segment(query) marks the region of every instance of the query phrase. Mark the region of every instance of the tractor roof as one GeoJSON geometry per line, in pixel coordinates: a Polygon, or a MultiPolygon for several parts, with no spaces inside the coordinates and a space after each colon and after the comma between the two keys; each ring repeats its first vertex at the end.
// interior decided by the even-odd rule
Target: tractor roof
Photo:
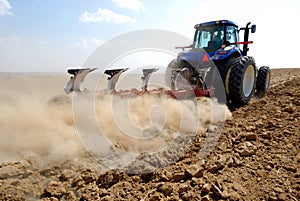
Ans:
{"type": "Polygon", "coordinates": [[[237,23],[234,22],[229,20],[216,20],[218,21],[213,21],[197,24],[196,23],[195,28],[210,26],[221,25],[232,25],[238,27],[237,23]]]}

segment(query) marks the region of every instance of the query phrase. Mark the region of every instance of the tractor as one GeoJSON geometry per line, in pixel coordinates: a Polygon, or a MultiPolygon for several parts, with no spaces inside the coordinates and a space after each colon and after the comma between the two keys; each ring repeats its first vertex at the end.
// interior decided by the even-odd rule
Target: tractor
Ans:
{"type": "MultiPolygon", "coordinates": [[[[270,70],[268,66],[263,66],[257,69],[254,59],[246,54],[249,50],[248,45],[254,43],[249,40],[249,33],[255,33],[256,29],[255,25],[250,26],[250,21],[245,27],[239,28],[237,24],[228,20],[222,20],[203,23],[195,25],[195,33],[192,45],[184,47],[176,47],[184,50],[178,54],[176,59],[170,62],[166,70],[165,76],[165,80],[169,88],[148,89],[148,82],[152,74],[158,70],[158,68],[143,69],[142,81],[142,85],[141,89],[116,90],[117,83],[121,74],[125,72],[129,68],[111,69],[104,72],[107,76],[107,87],[104,92],[119,96],[124,98],[138,96],[144,94],[148,94],[160,96],[165,95],[177,99],[184,99],[205,96],[210,97],[214,96],[221,102],[236,107],[241,107],[249,102],[253,94],[261,97],[265,95],[268,89],[270,80],[270,70]],[[244,30],[244,41],[239,42],[239,32],[244,30]],[[241,50],[240,45],[244,45],[241,50]]],[[[64,87],[66,93],[77,92],[81,92],[80,85],[87,74],[95,70],[97,68],[83,68],[79,69],[69,69],[68,73],[72,75],[70,79],[64,87]]]]}
{"type": "Polygon", "coordinates": [[[228,20],[221,20],[219,21],[213,21],[197,24],[193,27],[196,29],[192,45],[184,47],[176,47],[184,50],[180,52],[175,60],[171,61],[167,68],[165,76],[166,83],[174,90],[181,88],[185,84],[180,84],[182,80],[191,85],[200,85],[205,88],[212,85],[215,90],[214,93],[217,99],[221,102],[225,102],[234,107],[239,107],[248,103],[254,93],[258,97],[264,96],[268,90],[270,79],[270,68],[267,66],[263,66],[258,69],[252,56],[246,56],[249,50],[248,45],[254,42],[249,40],[249,33],[256,33],[256,25],[251,25],[250,21],[245,27],[239,28],[237,24],[228,20]],[[239,32],[244,31],[244,41],[239,42],[239,32]],[[187,47],[190,51],[184,51],[187,47]],[[244,45],[241,50],[240,45],[244,45]],[[201,82],[198,81],[200,77],[201,82]]]}

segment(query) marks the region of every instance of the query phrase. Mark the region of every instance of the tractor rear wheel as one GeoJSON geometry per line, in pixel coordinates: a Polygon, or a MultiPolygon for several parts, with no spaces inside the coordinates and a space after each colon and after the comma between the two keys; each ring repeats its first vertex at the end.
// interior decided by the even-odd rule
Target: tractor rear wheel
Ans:
{"type": "Polygon", "coordinates": [[[171,61],[168,66],[166,70],[165,77],[165,81],[167,86],[170,87],[172,86],[172,81],[171,76],[172,78],[172,72],[173,70],[178,68],[178,64],[176,59],[175,59],[171,61]]]}
{"type": "Polygon", "coordinates": [[[213,76],[215,77],[214,83],[215,91],[215,95],[220,103],[224,103],[226,104],[229,100],[229,76],[231,71],[231,67],[234,60],[235,62],[236,57],[229,57],[229,58],[222,60],[216,61],[215,63],[217,70],[217,75],[213,76]]]}
{"type": "Polygon", "coordinates": [[[260,98],[264,96],[266,94],[269,87],[271,74],[270,69],[268,66],[263,66],[259,68],[258,73],[256,85],[256,95],[260,98]]]}
{"type": "Polygon", "coordinates": [[[226,94],[224,86],[222,77],[217,67],[213,63],[212,65],[206,76],[204,81],[207,87],[213,87],[214,89],[214,96],[218,101],[218,102],[222,104],[226,104],[226,94]]]}
{"type": "Polygon", "coordinates": [[[236,59],[232,64],[232,65],[229,77],[229,97],[231,101],[232,106],[235,107],[240,107],[246,104],[250,101],[251,98],[255,88],[256,78],[256,67],[255,62],[253,58],[248,56],[244,56],[236,59]]]}

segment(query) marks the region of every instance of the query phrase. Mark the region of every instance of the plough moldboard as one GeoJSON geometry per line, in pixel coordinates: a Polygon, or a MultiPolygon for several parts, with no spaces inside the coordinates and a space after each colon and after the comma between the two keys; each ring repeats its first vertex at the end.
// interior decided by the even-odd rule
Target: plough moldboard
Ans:
{"type": "MultiPolygon", "coordinates": [[[[145,94],[160,96],[166,95],[172,98],[177,99],[186,99],[196,97],[201,97],[203,96],[210,97],[214,95],[214,87],[207,87],[203,84],[189,85],[175,89],[173,85],[170,89],[161,87],[148,89],[148,85],[151,75],[159,69],[156,68],[143,69],[141,78],[142,82],[141,89],[138,89],[116,90],[116,86],[121,75],[130,68],[121,68],[119,69],[115,69],[105,70],[104,74],[107,75],[107,82],[106,93],[119,96],[123,98],[126,98],[138,96],[145,94]]],[[[64,88],[65,92],[68,94],[72,92],[81,93],[82,91],[80,87],[86,76],[91,72],[98,68],[83,68],[81,69],[68,69],[67,72],[72,75],[70,79],[67,83],[64,88]]],[[[176,80],[176,76],[179,72],[185,69],[175,69],[172,73],[172,83],[174,84],[176,80]]],[[[201,77],[199,76],[197,82],[203,82],[201,77]]]]}

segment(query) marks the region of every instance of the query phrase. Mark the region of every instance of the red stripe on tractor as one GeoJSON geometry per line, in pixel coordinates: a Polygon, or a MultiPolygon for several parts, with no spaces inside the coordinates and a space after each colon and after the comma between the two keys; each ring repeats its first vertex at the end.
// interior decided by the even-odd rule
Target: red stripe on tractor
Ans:
{"type": "Polygon", "coordinates": [[[236,42],[237,45],[242,44],[253,44],[253,41],[250,41],[246,42],[236,42]]]}

